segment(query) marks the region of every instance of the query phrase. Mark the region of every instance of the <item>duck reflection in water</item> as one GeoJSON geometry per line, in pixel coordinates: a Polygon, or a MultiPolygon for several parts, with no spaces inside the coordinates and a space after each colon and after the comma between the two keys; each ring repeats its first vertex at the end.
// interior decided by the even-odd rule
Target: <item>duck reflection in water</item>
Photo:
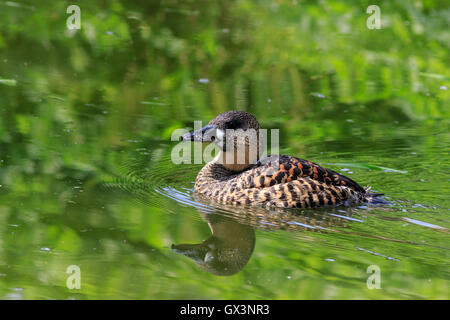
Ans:
{"type": "Polygon", "coordinates": [[[249,261],[254,250],[256,238],[255,233],[255,228],[267,231],[284,230],[297,232],[307,230],[317,232],[343,232],[331,228],[335,226],[344,226],[351,221],[352,208],[348,208],[344,214],[333,209],[308,211],[302,212],[285,209],[277,209],[273,212],[263,208],[254,207],[242,208],[238,211],[235,206],[219,205],[196,194],[195,200],[208,206],[208,210],[198,208],[202,217],[209,225],[211,232],[211,236],[199,244],[173,244],[171,248],[175,252],[183,255],[193,260],[201,267],[214,275],[229,276],[237,273],[245,267],[249,261]]]}
{"type": "Polygon", "coordinates": [[[213,213],[205,216],[211,231],[211,237],[198,244],[184,244],[172,245],[173,251],[184,255],[192,259],[200,266],[212,274],[227,276],[232,275],[240,271],[248,262],[253,252],[255,244],[255,230],[250,226],[239,223],[228,217],[213,213]]]}

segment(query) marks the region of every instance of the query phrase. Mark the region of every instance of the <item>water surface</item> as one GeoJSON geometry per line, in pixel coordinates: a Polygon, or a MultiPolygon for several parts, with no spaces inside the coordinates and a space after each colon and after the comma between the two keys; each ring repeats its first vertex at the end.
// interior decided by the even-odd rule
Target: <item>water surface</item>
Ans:
{"type": "Polygon", "coordinates": [[[154,1],[145,5],[120,0],[109,6],[81,1],[82,29],[74,33],[66,30],[65,1],[21,3],[0,1],[0,212],[0,299],[449,299],[449,177],[449,119],[448,16],[444,4],[387,4],[381,8],[386,23],[380,31],[367,30],[365,8],[352,3],[329,1],[321,5],[305,2],[236,0],[228,4],[154,1]],[[169,140],[174,129],[193,127],[193,120],[208,121],[217,114],[233,108],[252,112],[266,129],[280,129],[280,152],[322,164],[382,193],[392,205],[324,208],[315,210],[268,210],[256,207],[223,207],[194,194],[194,180],[202,164],[173,164],[170,153],[177,143],[169,140]],[[73,264],[81,268],[81,289],[68,289],[66,269],[73,264]],[[373,265],[380,269],[381,289],[368,289],[367,282],[373,265]]]}

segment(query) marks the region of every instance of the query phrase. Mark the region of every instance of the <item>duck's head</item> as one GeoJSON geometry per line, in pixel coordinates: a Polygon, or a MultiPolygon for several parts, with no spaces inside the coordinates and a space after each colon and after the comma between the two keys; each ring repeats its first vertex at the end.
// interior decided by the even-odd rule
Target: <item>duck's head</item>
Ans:
{"type": "Polygon", "coordinates": [[[220,151],[215,160],[222,164],[230,170],[238,172],[244,170],[256,163],[263,152],[263,138],[260,130],[261,128],[255,117],[249,113],[244,111],[228,111],[218,115],[205,126],[201,129],[186,134],[182,136],[183,141],[196,141],[206,143],[214,143],[218,146],[220,151]]]}

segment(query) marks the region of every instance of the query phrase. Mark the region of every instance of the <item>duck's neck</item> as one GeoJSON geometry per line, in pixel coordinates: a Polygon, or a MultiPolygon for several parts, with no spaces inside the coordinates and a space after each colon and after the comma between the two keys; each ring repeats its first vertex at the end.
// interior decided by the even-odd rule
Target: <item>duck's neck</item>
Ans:
{"type": "Polygon", "coordinates": [[[238,150],[226,152],[221,150],[213,161],[222,165],[229,170],[233,172],[241,172],[253,166],[258,161],[259,157],[259,152],[257,151],[253,152],[249,151],[249,147],[245,147],[245,152],[238,153],[240,152],[238,150]]]}

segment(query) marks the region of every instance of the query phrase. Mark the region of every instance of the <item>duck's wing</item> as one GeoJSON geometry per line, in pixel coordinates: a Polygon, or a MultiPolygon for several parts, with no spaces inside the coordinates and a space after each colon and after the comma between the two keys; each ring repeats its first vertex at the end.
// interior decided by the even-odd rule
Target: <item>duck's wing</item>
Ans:
{"type": "Polygon", "coordinates": [[[270,175],[272,179],[265,179],[264,184],[266,187],[268,183],[270,186],[276,184],[293,181],[302,178],[307,177],[315,181],[328,185],[349,187],[355,191],[365,193],[365,189],[351,179],[336,172],[309,161],[289,156],[280,156],[278,160],[267,162],[265,166],[267,171],[273,171],[270,175]]]}

